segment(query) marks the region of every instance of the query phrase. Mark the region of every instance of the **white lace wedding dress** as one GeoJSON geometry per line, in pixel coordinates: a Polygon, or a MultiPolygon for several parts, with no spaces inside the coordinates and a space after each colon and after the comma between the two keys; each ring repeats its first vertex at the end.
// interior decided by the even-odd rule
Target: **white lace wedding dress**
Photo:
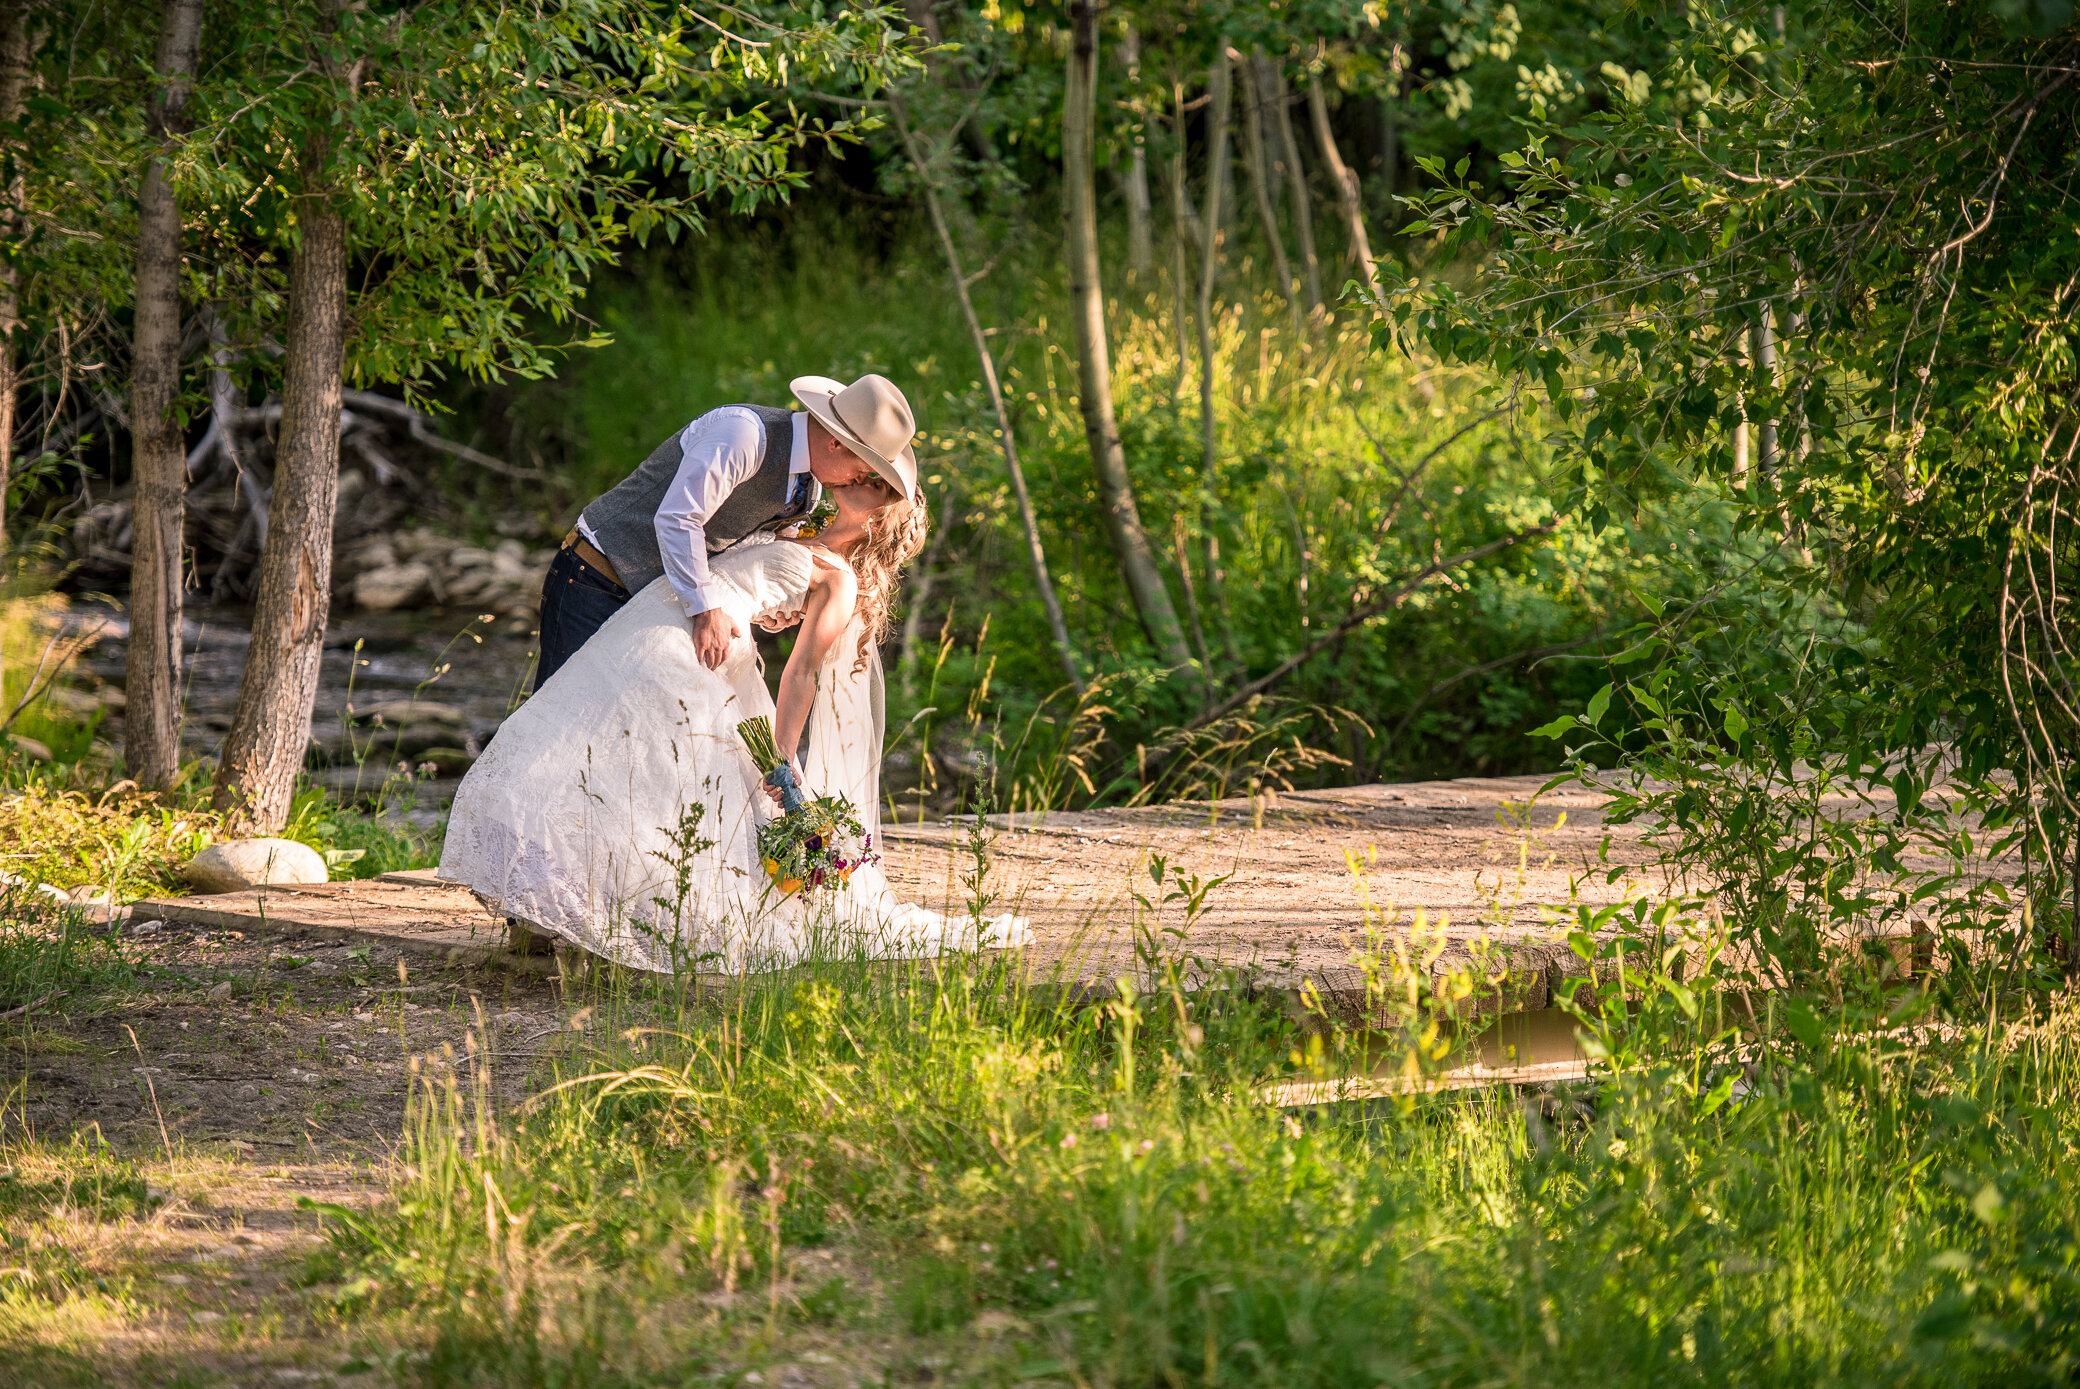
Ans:
{"type": "MultiPolygon", "coordinates": [[[[816,564],[842,564],[835,554],[790,541],[760,536],[713,558],[710,571],[726,587],[725,605],[744,630],[719,670],[709,671],[696,659],[689,622],[662,578],[639,592],[506,722],[464,779],[453,806],[438,876],[469,885],[492,909],[630,967],[660,972],[752,970],[823,956],[883,958],[1027,943],[1026,923],[1008,915],[977,923],[898,901],[879,865],[865,864],[836,895],[781,897],[758,866],[756,831],[776,813],[735,730],[738,721],[775,711],[749,631],[758,616],[801,610],[816,564]]],[[[883,689],[878,658],[856,674],[857,626],[845,630],[819,671],[802,770],[809,795],[843,792],[857,808],[877,851],[883,689]]]]}

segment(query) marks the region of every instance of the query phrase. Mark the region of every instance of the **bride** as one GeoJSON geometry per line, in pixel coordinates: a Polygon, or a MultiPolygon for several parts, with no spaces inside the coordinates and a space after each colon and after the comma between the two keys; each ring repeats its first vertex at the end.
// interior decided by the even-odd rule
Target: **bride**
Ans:
{"type": "Polygon", "coordinates": [[[878,865],[868,862],[834,893],[782,896],[759,867],[757,830],[777,813],[735,729],[742,719],[769,715],[782,750],[808,745],[795,770],[808,795],[842,794],[852,802],[876,853],[884,693],[877,644],[887,633],[898,570],[923,546],[926,510],[878,478],[834,490],[837,515],[814,539],[755,534],[710,559],[738,632],[721,667],[710,671],[697,656],[690,626],[666,579],[654,580],[627,603],[503,725],[457,790],[438,876],[469,885],[493,910],[626,966],[660,972],[768,969],[818,955],[889,957],[1026,943],[1022,920],[951,918],[898,900],[878,865]],[[802,622],[773,701],[749,633],[754,622],[799,612],[802,622]]]}

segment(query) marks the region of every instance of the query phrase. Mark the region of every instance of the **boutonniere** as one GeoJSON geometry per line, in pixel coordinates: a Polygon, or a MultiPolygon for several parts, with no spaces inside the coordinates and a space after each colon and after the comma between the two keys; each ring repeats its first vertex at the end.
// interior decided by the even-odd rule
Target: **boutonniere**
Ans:
{"type": "Polygon", "coordinates": [[[814,537],[832,521],[837,511],[836,503],[825,494],[809,514],[794,530],[796,537],[805,539],[814,537]]]}

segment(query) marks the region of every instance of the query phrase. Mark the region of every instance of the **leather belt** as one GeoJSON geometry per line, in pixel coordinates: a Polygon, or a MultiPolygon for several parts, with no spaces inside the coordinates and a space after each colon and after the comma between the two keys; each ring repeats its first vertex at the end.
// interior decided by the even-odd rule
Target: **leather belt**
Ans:
{"type": "Polygon", "coordinates": [[[585,539],[574,526],[562,540],[560,548],[572,551],[577,558],[618,586],[625,588],[612,564],[603,553],[585,539]]]}

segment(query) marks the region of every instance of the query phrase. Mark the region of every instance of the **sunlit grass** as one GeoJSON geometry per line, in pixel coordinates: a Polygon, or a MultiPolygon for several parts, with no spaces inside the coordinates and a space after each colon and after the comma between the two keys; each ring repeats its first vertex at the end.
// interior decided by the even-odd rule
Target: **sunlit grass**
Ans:
{"type": "Polygon", "coordinates": [[[1689,1083],[1703,1037],[1694,1018],[1630,1039],[1627,1066],[1573,1103],[1522,1101],[1505,1089],[1288,1112],[1259,1103],[1260,1083],[1292,1065],[1290,1020],[1240,996],[1125,990],[1109,1006],[1070,1006],[1061,990],[1030,988],[982,958],[896,968],[836,962],[740,983],[706,1000],[609,986],[589,1020],[601,1044],[522,1114],[493,1112],[481,1054],[428,1059],[391,1208],[340,1228],[341,1272],[370,1307],[415,1307],[442,1327],[430,1382],[602,1383],[751,1364],[833,1320],[959,1378],[1124,1384],[2032,1382],[2064,1375],[2080,1303],[2069,1138],[2080,1118],[2080,1051],[2070,999],[2030,1022],[1980,1026],[1915,1050],[1869,1040],[1874,1016],[1771,1036],[1741,1072],[1717,1049],[1705,1074],[1738,1078],[1707,1091],[1689,1083]]]}

